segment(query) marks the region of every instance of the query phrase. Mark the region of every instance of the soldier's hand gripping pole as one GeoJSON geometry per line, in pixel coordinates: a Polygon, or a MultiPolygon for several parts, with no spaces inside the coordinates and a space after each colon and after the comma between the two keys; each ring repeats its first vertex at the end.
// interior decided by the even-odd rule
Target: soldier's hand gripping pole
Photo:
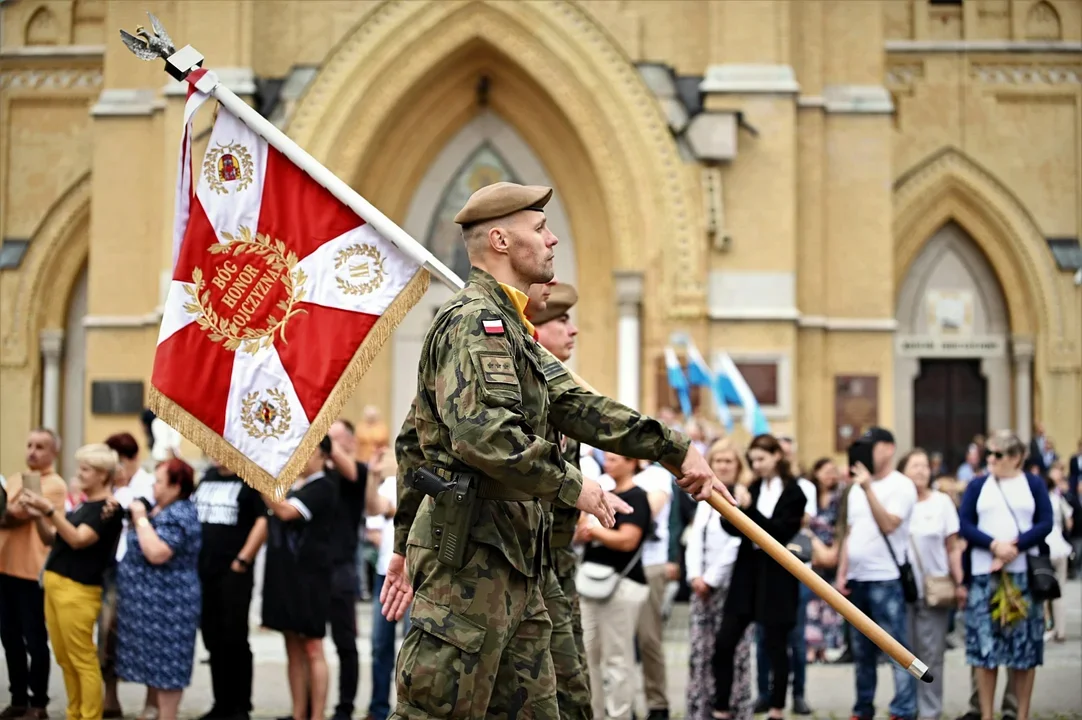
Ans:
{"type": "Polygon", "coordinates": [[[791,552],[753,521],[737,507],[727,501],[715,489],[707,502],[742,533],[770,555],[784,568],[835,609],[856,629],[867,637],[896,662],[917,678],[928,683],[933,682],[933,676],[928,667],[832,586],[802,562],[791,552]]]}

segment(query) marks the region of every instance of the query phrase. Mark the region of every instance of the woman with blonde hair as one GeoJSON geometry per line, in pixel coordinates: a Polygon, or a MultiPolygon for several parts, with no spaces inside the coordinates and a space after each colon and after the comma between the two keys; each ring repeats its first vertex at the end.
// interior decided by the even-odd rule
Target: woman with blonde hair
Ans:
{"type": "MultiPolygon", "coordinates": [[[[706,502],[698,503],[688,534],[685,556],[688,582],[692,591],[690,606],[690,674],[688,683],[687,716],[689,720],[707,720],[711,717],[715,691],[715,681],[711,663],[714,653],[716,636],[720,628],[734,564],[741,544],[741,536],[728,533],[722,526],[719,513],[706,502]]],[[[751,688],[751,649],[753,633],[750,625],[736,649],[730,706],[734,720],[751,720],[754,706],[751,688]]],[[[705,458],[718,479],[734,492],[744,473],[740,450],[730,438],[722,438],[713,443],[705,458]]]]}
{"type": "Polygon", "coordinates": [[[105,511],[111,494],[112,480],[119,463],[117,453],[103,443],[83,446],[75,453],[79,482],[86,499],[66,514],[43,497],[24,491],[24,501],[34,515],[38,533],[44,543],[53,547],[45,566],[43,579],[46,623],[56,659],[62,670],[68,699],[67,720],[99,720],[103,713],[103,683],[93,631],[101,608],[103,576],[112,562],[122,526],[121,515],[105,511]]]}

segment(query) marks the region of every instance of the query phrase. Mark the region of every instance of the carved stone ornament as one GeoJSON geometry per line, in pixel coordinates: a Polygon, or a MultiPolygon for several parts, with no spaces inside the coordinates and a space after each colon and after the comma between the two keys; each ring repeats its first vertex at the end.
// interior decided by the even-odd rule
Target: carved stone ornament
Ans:
{"type": "Polygon", "coordinates": [[[974,64],[970,73],[981,82],[994,84],[1041,85],[1082,84],[1082,65],[1045,65],[1035,64],[1013,65],[991,64],[974,64]]]}
{"type": "Polygon", "coordinates": [[[580,135],[600,183],[618,268],[643,270],[651,257],[665,258],[663,286],[670,297],[660,299],[671,316],[701,316],[705,306],[705,248],[694,221],[690,200],[695,194],[661,109],[632,63],[598,23],[577,3],[552,0],[527,3],[510,3],[487,0],[441,0],[437,2],[394,0],[377,5],[338,45],[300,99],[286,132],[334,171],[345,175],[361,167],[368,154],[378,151],[374,138],[408,93],[462,47],[481,39],[512,59],[542,87],[580,135]],[[353,107],[363,107],[363,112],[352,114],[353,107]]]}
{"type": "Polygon", "coordinates": [[[7,90],[60,90],[73,89],[92,90],[99,89],[102,84],[102,74],[101,69],[17,69],[0,71],[0,89],[7,90]]]}

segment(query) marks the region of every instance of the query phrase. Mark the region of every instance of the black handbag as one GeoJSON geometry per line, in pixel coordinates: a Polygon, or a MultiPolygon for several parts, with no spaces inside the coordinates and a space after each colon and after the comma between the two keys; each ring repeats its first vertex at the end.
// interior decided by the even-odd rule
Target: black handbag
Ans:
{"type": "Polygon", "coordinates": [[[907,604],[915,604],[919,599],[919,594],[916,580],[911,563],[907,561],[903,563],[899,562],[887,535],[878,524],[873,517],[873,522],[875,522],[887,546],[893,560],[899,571],[903,594],[904,599],[907,604]]]}
{"type": "MultiPolygon", "coordinates": [[[[1061,589],[1056,578],[1050,557],[1046,554],[1031,555],[1025,554],[1027,566],[1027,575],[1029,591],[1034,601],[1040,603],[1061,598],[1061,589]]],[[[987,481],[993,481],[1004,500],[1008,510],[1018,529],[1019,537],[1022,533],[1019,523],[997,479],[991,476],[987,481]]],[[[1049,549],[1042,539],[1040,546],[1047,554],[1049,549]]]]}
{"type": "Polygon", "coordinates": [[[812,558],[812,541],[811,536],[802,529],[787,542],[786,548],[792,552],[801,562],[806,563],[811,562],[812,558]]]}

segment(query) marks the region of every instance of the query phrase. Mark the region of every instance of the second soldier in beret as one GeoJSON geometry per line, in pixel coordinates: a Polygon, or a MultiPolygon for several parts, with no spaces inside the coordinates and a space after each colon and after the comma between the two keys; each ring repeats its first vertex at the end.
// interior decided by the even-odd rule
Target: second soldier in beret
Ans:
{"type": "Polygon", "coordinates": [[[407,528],[396,522],[396,554],[405,533],[405,558],[397,554],[388,568],[382,599],[387,616],[400,617],[412,591],[411,627],[399,655],[396,718],[513,716],[527,708],[532,718],[560,718],[550,646],[551,623],[541,591],[549,570],[544,546],[546,519],[540,500],[590,513],[610,528],[615,520],[601,487],[566,462],[553,438],[562,433],[615,453],[662,462],[681,478],[682,487],[705,498],[715,483],[708,465],[685,436],[612,400],[579,388],[562,364],[539,347],[525,313],[530,285],[551,282],[556,238],[548,228],[544,208],[552,195],[551,188],[500,183],[477,190],[457,216],[472,266],[466,285],[439,310],[424,340],[418,370],[418,394],[396,445],[400,473],[416,511],[407,528]]]}

